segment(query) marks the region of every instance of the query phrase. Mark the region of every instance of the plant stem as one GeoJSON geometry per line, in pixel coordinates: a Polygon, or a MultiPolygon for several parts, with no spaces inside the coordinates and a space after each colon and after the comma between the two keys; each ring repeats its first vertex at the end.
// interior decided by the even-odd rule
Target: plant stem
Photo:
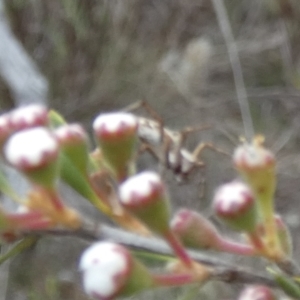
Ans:
{"type": "Polygon", "coordinates": [[[236,254],[249,256],[256,255],[257,253],[257,251],[253,246],[239,243],[235,242],[225,239],[221,238],[219,242],[218,249],[219,250],[225,252],[233,253],[236,254]]]}
{"type": "Polygon", "coordinates": [[[64,207],[63,203],[62,203],[61,199],[55,189],[47,189],[45,191],[49,197],[53,205],[57,211],[63,211],[64,207]]]}
{"type": "Polygon", "coordinates": [[[174,252],[178,257],[186,266],[186,267],[191,268],[193,267],[193,261],[181,243],[171,230],[169,230],[169,231],[165,233],[164,237],[168,242],[172,248],[174,252]]]}
{"type": "Polygon", "coordinates": [[[166,287],[169,286],[177,286],[189,284],[195,282],[195,277],[190,273],[184,273],[180,274],[157,274],[153,275],[155,285],[160,286],[166,287]]]}
{"type": "Polygon", "coordinates": [[[263,253],[265,252],[265,246],[260,236],[255,232],[252,232],[247,234],[252,244],[257,251],[263,253]]]}
{"type": "Polygon", "coordinates": [[[48,219],[44,219],[46,218],[39,212],[29,212],[25,213],[19,214],[14,214],[8,215],[9,220],[15,224],[21,229],[26,230],[42,230],[47,229],[52,225],[52,221],[48,219]]]}

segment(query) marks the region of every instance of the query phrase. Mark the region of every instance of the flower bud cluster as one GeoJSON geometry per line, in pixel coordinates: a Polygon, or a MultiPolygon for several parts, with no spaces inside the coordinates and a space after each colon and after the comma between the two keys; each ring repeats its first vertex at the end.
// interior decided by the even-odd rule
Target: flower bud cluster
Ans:
{"type": "MultiPolygon", "coordinates": [[[[187,284],[203,282],[213,274],[210,268],[194,261],[185,247],[226,252],[242,255],[260,255],[278,264],[292,258],[292,245],[289,231],[281,218],[275,214],[273,206],[276,181],[274,154],[263,147],[261,138],[257,136],[252,143],[246,143],[237,148],[233,156],[233,161],[242,178],[225,184],[217,189],[213,198],[213,209],[217,217],[231,228],[245,234],[247,243],[241,243],[230,240],[223,236],[208,218],[194,211],[184,208],[176,212],[173,218],[170,203],[170,197],[161,176],[152,171],[136,172],[136,163],[139,121],[133,114],[119,112],[102,114],[96,117],[93,126],[96,148],[91,154],[88,135],[80,124],[67,124],[61,116],[54,112],[49,113],[47,108],[37,105],[25,106],[0,116],[0,136],[1,158],[3,162],[13,167],[23,174],[31,182],[31,188],[24,200],[12,192],[4,175],[0,173],[0,190],[21,203],[21,208],[18,212],[8,213],[0,208],[0,235],[4,241],[14,241],[24,232],[64,227],[75,230],[83,226],[80,214],[65,204],[58,190],[58,182],[62,180],[125,229],[142,233],[157,235],[167,242],[176,256],[176,260],[168,273],[162,276],[152,273],[123,246],[109,242],[99,242],[92,245],[82,253],[79,265],[83,278],[83,287],[87,294],[95,299],[108,300],[120,296],[128,296],[146,289],[162,286],[187,284]]],[[[242,300],[277,300],[276,296],[269,288],[262,286],[252,286],[245,289],[237,299],[242,300]]]]}
{"type": "Polygon", "coordinates": [[[272,152],[265,148],[264,149],[262,137],[258,136],[250,143],[245,143],[237,148],[233,156],[233,162],[245,183],[241,181],[236,181],[221,186],[216,192],[213,204],[216,215],[223,221],[233,229],[246,233],[250,243],[260,254],[273,261],[284,261],[287,257],[291,255],[291,244],[290,235],[286,226],[281,222],[276,221],[276,214],[274,210],[274,196],[276,185],[276,181],[275,158],[272,152]]]}
{"type": "Polygon", "coordinates": [[[9,213],[2,211],[3,219],[5,224],[1,230],[4,236],[18,236],[20,231],[35,230],[41,230],[53,227],[57,225],[64,225],[70,227],[78,227],[80,223],[79,215],[64,205],[57,191],[57,183],[60,172],[60,149],[59,142],[51,128],[47,108],[43,106],[35,104],[18,108],[1,116],[0,115],[1,131],[1,152],[3,161],[23,174],[32,183],[32,188],[26,199],[20,199],[11,188],[5,176],[1,173],[0,187],[1,191],[13,199],[22,204],[23,209],[14,213],[9,213]]]}
{"type": "MultiPolygon", "coordinates": [[[[37,212],[42,216],[35,216],[38,231],[38,223],[44,230],[46,220],[49,228],[59,224],[74,228],[79,225],[79,218],[73,210],[65,206],[58,191],[57,186],[59,180],[63,180],[94,205],[124,227],[128,229],[144,230],[142,225],[123,208],[121,204],[116,204],[118,200],[118,191],[113,191],[110,187],[110,178],[119,182],[123,181],[134,172],[134,164],[137,124],[137,120],[132,114],[123,113],[102,114],[96,118],[93,126],[98,147],[97,152],[100,156],[100,161],[89,153],[89,142],[87,134],[79,124],[67,124],[59,114],[39,105],[30,105],[13,110],[0,116],[0,140],[1,152],[3,161],[21,172],[32,184],[32,188],[26,199],[20,199],[12,190],[5,176],[1,173],[0,189],[9,196],[26,206],[30,211],[22,214],[37,212]],[[107,174],[101,178],[98,174],[107,174]],[[95,177],[97,180],[95,189],[95,177]]],[[[22,226],[27,229],[23,221],[22,226]]]]}

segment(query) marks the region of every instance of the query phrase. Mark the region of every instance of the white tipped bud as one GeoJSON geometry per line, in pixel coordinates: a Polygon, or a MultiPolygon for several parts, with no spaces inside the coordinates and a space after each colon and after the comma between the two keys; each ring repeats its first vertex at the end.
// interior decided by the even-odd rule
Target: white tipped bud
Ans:
{"type": "Polygon", "coordinates": [[[219,217],[231,226],[238,230],[247,231],[251,231],[255,229],[257,218],[256,211],[255,198],[252,192],[248,186],[241,182],[234,181],[230,183],[222,185],[216,192],[213,203],[214,210],[218,217],[219,217]]]}
{"type": "Polygon", "coordinates": [[[237,213],[245,207],[245,206],[252,205],[254,201],[254,197],[249,187],[241,182],[234,182],[223,185],[219,188],[216,193],[214,199],[214,203],[216,208],[220,214],[233,214],[237,213]]]}
{"type": "Polygon", "coordinates": [[[55,135],[59,141],[62,145],[69,145],[81,143],[87,141],[87,135],[85,131],[81,125],[77,124],[68,124],[63,126],[62,126],[55,130],[55,135]]]}
{"type": "Polygon", "coordinates": [[[58,144],[51,132],[44,128],[40,127],[29,129],[18,132],[12,135],[8,140],[4,147],[4,154],[6,159],[10,164],[18,169],[24,170],[39,167],[51,161],[57,157],[58,153],[58,144]]]}
{"type": "Polygon", "coordinates": [[[98,299],[109,299],[118,292],[125,283],[130,270],[130,257],[126,249],[119,245],[107,242],[100,242],[93,245],[86,250],[81,257],[80,261],[79,268],[83,273],[83,282],[84,288],[87,294],[98,299]]]}
{"type": "Polygon", "coordinates": [[[102,114],[98,116],[95,120],[93,124],[93,128],[95,132],[97,137],[101,137],[103,139],[126,134],[129,132],[136,131],[138,123],[136,118],[133,114],[118,112],[120,113],[112,113],[102,114]]]}
{"type": "Polygon", "coordinates": [[[156,233],[163,234],[168,230],[170,213],[169,208],[168,197],[163,183],[160,177],[155,173],[150,171],[146,171],[131,177],[124,182],[120,187],[119,195],[121,203],[151,229],[156,233]]]}
{"type": "Polygon", "coordinates": [[[153,286],[153,279],[151,273],[139,262],[133,258],[127,249],[120,245],[108,242],[98,242],[87,249],[83,254],[80,261],[79,267],[83,274],[83,282],[84,288],[87,294],[99,300],[107,300],[114,299],[118,296],[128,296],[153,286]]]}
{"type": "Polygon", "coordinates": [[[14,130],[18,130],[28,128],[30,127],[43,126],[47,125],[48,121],[48,112],[47,108],[41,105],[37,104],[30,104],[32,105],[24,106],[20,107],[12,111],[10,117],[10,123],[14,130]]]}
{"type": "Polygon", "coordinates": [[[238,147],[235,151],[233,157],[234,164],[240,169],[253,170],[268,167],[266,166],[274,165],[275,161],[275,158],[273,153],[266,149],[261,145],[262,141],[258,137],[251,143],[246,143],[238,147]]]}
{"type": "Polygon", "coordinates": [[[156,196],[163,191],[164,187],[162,182],[160,178],[156,173],[150,171],[146,171],[131,177],[122,184],[120,188],[120,199],[122,203],[126,205],[134,204],[138,204],[139,202],[143,202],[150,198],[151,199],[156,196]]]}
{"type": "Polygon", "coordinates": [[[119,182],[124,181],[129,176],[130,172],[134,165],[134,159],[136,147],[135,147],[137,139],[137,129],[138,123],[136,118],[134,115],[127,113],[111,113],[107,114],[102,114],[96,118],[93,124],[94,133],[103,156],[103,160],[110,168],[119,182]]]}

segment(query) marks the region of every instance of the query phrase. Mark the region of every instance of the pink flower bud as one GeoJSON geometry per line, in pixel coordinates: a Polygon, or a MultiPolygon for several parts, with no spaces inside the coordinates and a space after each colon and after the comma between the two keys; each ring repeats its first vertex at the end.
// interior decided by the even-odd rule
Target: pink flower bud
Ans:
{"type": "Polygon", "coordinates": [[[15,131],[17,131],[28,128],[42,126],[47,126],[48,122],[48,112],[47,108],[41,105],[37,104],[30,104],[32,105],[24,106],[17,108],[10,113],[10,123],[14,130],[15,131]]]}
{"type": "Polygon", "coordinates": [[[171,222],[171,227],[173,231],[183,242],[187,246],[196,248],[201,249],[205,248],[212,249],[219,248],[220,241],[220,237],[216,229],[211,222],[210,222],[198,213],[187,209],[180,209],[175,215],[171,222]]]}
{"type": "Polygon", "coordinates": [[[129,166],[133,159],[135,152],[135,146],[137,139],[137,130],[138,122],[134,115],[126,113],[110,113],[108,114],[103,114],[97,117],[94,122],[93,125],[94,130],[97,141],[102,151],[103,157],[109,166],[111,167],[119,181],[123,181],[127,176],[129,166]]]}
{"type": "Polygon", "coordinates": [[[241,182],[236,181],[224,185],[219,188],[216,192],[213,203],[215,214],[230,226],[236,230],[250,232],[254,231],[256,225],[257,219],[257,215],[254,195],[252,193],[249,187],[241,182]]]}
{"type": "Polygon", "coordinates": [[[169,211],[168,198],[164,185],[160,177],[155,172],[146,171],[131,177],[124,182],[120,187],[120,201],[129,211],[135,215],[142,221],[147,224],[149,228],[158,233],[163,234],[169,229],[169,225],[168,225],[170,213],[169,211]]]}
{"type": "Polygon", "coordinates": [[[217,230],[214,225],[200,214],[196,212],[186,209],[182,209],[176,214],[171,222],[171,227],[173,231],[180,239],[186,246],[198,249],[210,249],[225,252],[233,253],[241,255],[252,255],[256,252],[254,248],[248,245],[238,243],[227,239],[219,234],[217,230]]]}
{"type": "Polygon", "coordinates": [[[108,242],[99,242],[89,247],[82,255],[79,264],[79,268],[83,273],[83,283],[84,289],[88,295],[100,300],[106,300],[113,299],[119,295],[129,295],[149,287],[152,285],[152,280],[148,272],[141,264],[134,260],[126,248],[119,245],[108,242]]]}
{"type": "Polygon", "coordinates": [[[276,300],[277,298],[274,293],[269,287],[261,285],[253,285],[255,286],[250,286],[244,289],[240,295],[238,299],[239,300],[276,300]]]}

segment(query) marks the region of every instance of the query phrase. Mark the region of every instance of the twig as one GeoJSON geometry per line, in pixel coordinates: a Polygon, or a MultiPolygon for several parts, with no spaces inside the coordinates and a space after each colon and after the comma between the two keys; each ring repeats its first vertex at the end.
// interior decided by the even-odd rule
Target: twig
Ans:
{"type": "Polygon", "coordinates": [[[233,74],[237,97],[239,104],[241,112],[245,133],[246,138],[249,140],[254,136],[253,122],[251,117],[248,99],[242,70],[237,47],[234,38],[231,27],[223,0],[212,0],[217,19],[219,26],[224,38],[228,53],[233,74]]]}
{"type": "MultiPolygon", "coordinates": [[[[145,237],[119,229],[104,225],[85,224],[84,227],[77,231],[65,230],[59,230],[61,229],[43,231],[36,233],[43,236],[47,235],[60,236],[71,236],[79,238],[85,241],[90,242],[101,240],[109,240],[121,244],[134,250],[141,250],[167,256],[173,256],[173,253],[170,247],[162,239],[145,237]]],[[[258,283],[267,285],[273,287],[277,284],[271,279],[265,275],[254,273],[244,268],[239,268],[213,256],[196,251],[189,251],[189,253],[193,259],[206,265],[213,267],[214,271],[213,279],[223,281],[229,283],[241,283],[254,284],[258,283]]]]}

